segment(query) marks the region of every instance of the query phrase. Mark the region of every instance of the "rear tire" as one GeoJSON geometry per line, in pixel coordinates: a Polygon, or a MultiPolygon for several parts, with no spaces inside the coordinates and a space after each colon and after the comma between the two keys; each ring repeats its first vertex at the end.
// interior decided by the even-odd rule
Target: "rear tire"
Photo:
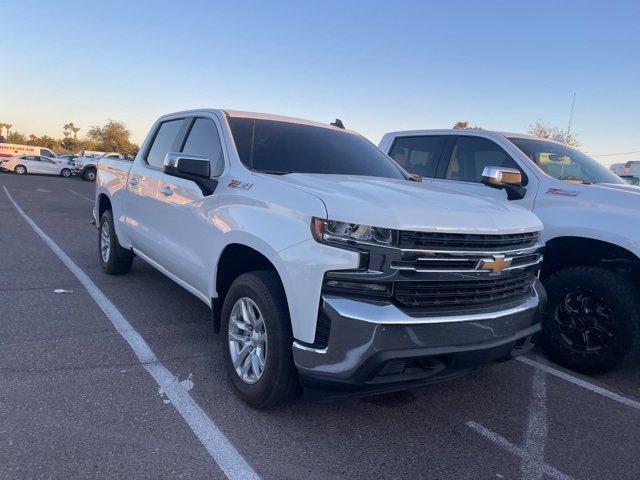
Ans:
{"type": "Polygon", "coordinates": [[[221,327],[221,341],[228,377],[237,395],[244,401],[254,408],[263,409],[273,408],[293,400],[299,392],[298,373],[293,361],[292,346],[293,341],[290,318],[284,290],[276,273],[272,271],[255,271],[240,275],[231,285],[224,300],[221,327]],[[242,305],[243,298],[253,311],[252,318],[262,318],[262,327],[237,329],[234,325],[242,324],[244,315],[238,305],[242,305]],[[264,336],[264,367],[258,366],[259,375],[255,374],[256,368],[252,366],[252,355],[259,355],[260,346],[249,345],[254,333],[260,338],[259,330],[264,336]],[[236,338],[240,332],[245,333],[245,341],[231,340],[229,324],[235,332],[236,338]],[[252,378],[243,379],[236,368],[242,369],[244,363],[243,358],[247,359],[248,371],[245,375],[252,378]],[[243,357],[241,350],[245,345],[249,347],[249,353],[243,357]],[[238,363],[234,366],[232,355],[236,357],[238,363]],[[235,322],[230,322],[233,313],[235,322]]]}
{"type": "Polygon", "coordinates": [[[65,169],[62,169],[60,174],[62,177],[69,178],[71,175],[71,170],[67,168],[63,168],[65,169]]]}
{"type": "Polygon", "coordinates": [[[87,169],[83,174],[83,178],[87,181],[94,182],[96,179],[96,170],[92,169],[87,169]]]}
{"type": "Polygon", "coordinates": [[[23,175],[27,173],[27,170],[25,166],[21,165],[17,165],[14,169],[14,172],[19,175],[23,175]]]}
{"type": "Polygon", "coordinates": [[[103,213],[100,222],[98,241],[98,255],[101,267],[104,272],[115,275],[128,273],[131,269],[133,258],[133,253],[121,247],[116,236],[113,219],[112,212],[108,210],[103,213]]]}
{"type": "Polygon", "coordinates": [[[624,276],[606,269],[594,267],[573,267],[554,272],[544,283],[548,298],[543,324],[543,347],[552,359],[563,366],[582,373],[603,373],[611,370],[620,364],[624,359],[638,348],[640,332],[640,301],[637,290],[624,276]]]}

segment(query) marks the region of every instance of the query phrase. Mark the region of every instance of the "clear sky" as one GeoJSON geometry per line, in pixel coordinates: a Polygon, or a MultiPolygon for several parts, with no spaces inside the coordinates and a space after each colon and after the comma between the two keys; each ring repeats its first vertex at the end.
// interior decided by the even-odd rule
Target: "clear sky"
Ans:
{"type": "MultiPolygon", "coordinates": [[[[640,1],[433,1],[299,1],[281,2],[251,1],[21,1],[0,0],[0,121],[12,123],[17,131],[62,137],[62,126],[70,120],[84,129],[110,119],[123,120],[132,131],[134,140],[140,142],[157,116],[176,110],[200,107],[221,107],[281,114],[328,122],[339,116],[348,127],[377,142],[387,130],[448,127],[460,119],[489,129],[525,132],[529,124],[541,119],[564,130],[567,126],[572,94],[577,93],[572,129],[589,154],[640,151],[640,1]]],[[[640,158],[636,155],[597,157],[603,164],[640,158]]]]}

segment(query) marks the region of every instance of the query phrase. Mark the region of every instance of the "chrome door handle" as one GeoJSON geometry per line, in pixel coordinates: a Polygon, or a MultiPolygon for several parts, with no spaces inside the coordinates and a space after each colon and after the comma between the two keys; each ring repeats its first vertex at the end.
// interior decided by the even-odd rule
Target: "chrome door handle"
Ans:
{"type": "Polygon", "coordinates": [[[139,184],[139,182],[137,178],[133,177],[128,179],[128,183],[132,186],[138,186],[139,184]]]}
{"type": "Polygon", "coordinates": [[[174,193],[172,189],[168,186],[163,186],[160,190],[160,192],[166,196],[169,196],[173,194],[174,193]]]}

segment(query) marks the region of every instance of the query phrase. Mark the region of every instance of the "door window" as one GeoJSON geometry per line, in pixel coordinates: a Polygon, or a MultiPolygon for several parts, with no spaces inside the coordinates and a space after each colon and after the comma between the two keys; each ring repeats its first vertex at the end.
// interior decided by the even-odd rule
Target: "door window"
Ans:
{"type": "Polygon", "coordinates": [[[189,133],[181,152],[205,156],[210,159],[212,175],[214,177],[221,175],[223,168],[223,158],[222,147],[217,129],[214,121],[208,118],[197,118],[194,123],[189,133]]]}
{"type": "Polygon", "coordinates": [[[480,183],[483,170],[486,166],[492,166],[519,169],[515,161],[500,147],[494,142],[484,138],[468,136],[460,136],[457,139],[444,175],[444,179],[459,181],[480,183]]]}
{"type": "Polygon", "coordinates": [[[182,126],[184,119],[177,119],[164,122],[159,126],[152,144],[147,154],[146,160],[149,165],[158,169],[162,169],[166,155],[171,151],[182,126]]]}
{"type": "Polygon", "coordinates": [[[437,164],[446,141],[446,137],[442,136],[418,136],[416,137],[399,137],[395,141],[389,155],[393,159],[408,172],[414,174],[418,174],[423,177],[434,177],[436,172],[437,164]]]}

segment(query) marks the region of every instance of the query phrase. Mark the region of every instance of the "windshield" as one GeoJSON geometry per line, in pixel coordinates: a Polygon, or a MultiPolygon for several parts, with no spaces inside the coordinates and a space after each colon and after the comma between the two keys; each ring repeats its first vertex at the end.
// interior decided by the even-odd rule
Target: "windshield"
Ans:
{"type": "Polygon", "coordinates": [[[406,179],[401,169],[375,146],[361,136],[328,128],[278,121],[243,118],[230,118],[229,122],[240,159],[245,166],[254,171],[275,174],[301,173],[336,174],[406,179]]]}
{"type": "Polygon", "coordinates": [[[576,149],[565,145],[549,141],[523,138],[508,138],[514,144],[548,175],[560,180],[591,184],[596,183],[612,183],[619,184],[624,183],[620,178],[595,160],[576,149]]]}

